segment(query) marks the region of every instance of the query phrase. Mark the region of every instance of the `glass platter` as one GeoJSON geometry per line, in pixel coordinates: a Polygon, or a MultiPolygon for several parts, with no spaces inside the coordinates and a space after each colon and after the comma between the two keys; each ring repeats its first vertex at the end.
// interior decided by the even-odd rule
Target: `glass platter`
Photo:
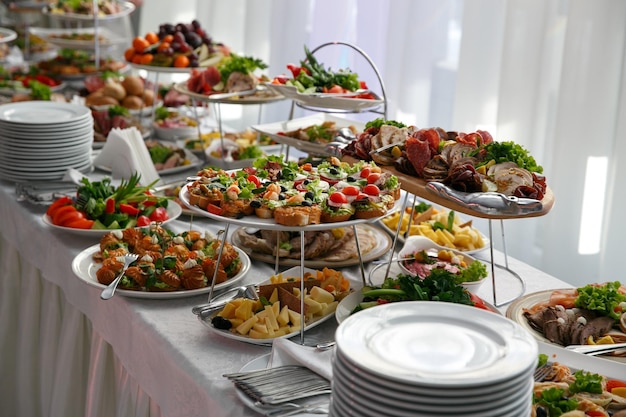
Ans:
{"type": "MultiPolygon", "coordinates": [[[[55,18],[60,19],[83,20],[93,21],[95,16],[91,14],[71,13],[61,13],[52,11],[49,7],[45,7],[42,11],[44,15],[55,18]]],[[[119,13],[107,15],[97,15],[98,20],[108,20],[120,18],[128,15],[133,12],[135,8],[134,4],[127,2],[116,2],[122,7],[119,13]]]]}
{"type": "Polygon", "coordinates": [[[358,112],[362,111],[371,110],[379,107],[384,104],[384,100],[374,93],[375,99],[350,98],[350,94],[326,94],[322,93],[306,94],[299,93],[295,86],[291,86],[279,84],[265,83],[268,88],[296,102],[308,107],[313,107],[323,109],[329,109],[358,112]]]}
{"type": "MultiPolygon", "coordinates": [[[[101,266],[93,261],[93,256],[100,251],[99,243],[80,252],[74,259],[72,263],[72,270],[78,278],[85,283],[100,289],[106,288],[106,286],[99,283],[95,274],[101,266]]],[[[116,291],[117,294],[133,298],[154,299],[167,299],[184,298],[209,293],[211,289],[211,285],[199,289],[164,292],[155,292],[127,290],[119,288],[116,291]]],[[[240,281],[246,275],[250,268],[250,260],[244,252],[236,248],[242,263],[242,268],[238,274],[224,282],[214,286],[214,290],[219,290],[230,287],[240,281]]]]}

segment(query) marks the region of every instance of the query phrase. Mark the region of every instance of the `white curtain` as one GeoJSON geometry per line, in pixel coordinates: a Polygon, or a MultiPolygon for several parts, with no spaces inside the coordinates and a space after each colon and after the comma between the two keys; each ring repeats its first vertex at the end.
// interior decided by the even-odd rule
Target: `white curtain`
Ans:
{"type": "MultiPolygon", "coordinates": [[[[549,215],[539,218],[504,221],[507,253],[575,285],[619,279],[621,237],[626,228],[620,209],[626,202],[617,178],[625,178],[618,159],[625,154],[626,94],[624,65],[626,2],[615,0],[430,0],[319,0],[315,1],[191,0],[166,3],[144,0],[140,31],[157,30],[159,23],[199,20],[214,38],[247,55],[259,57],[269,64],[268,75],[286,72],[285,64],[303,59],[303,44],[311,48],[333,41],[349,42],[363,49],[375,63],[384,81],[389,118],[423,127],[440,126],[449,130],[470,131],[480,127],[491,131],[497,141],[512,140],[526,147],[544,168],[547,181],[556,196],[556,203],[549,215]],[[591,249],[579,254],[584,202],[596,203],[591,213],[591,230],[599,236],[597,244],[583,235],[591,249]],[[584,191],[588,172],[601,175],[584,191]]],[[[315,53],[321,62],[334,68],[350,67],[380,93],[379,86],[369,64],[349,49],[332,45],[315,53]]],[[[286,119],[288,104],[282,103],[260,113],[234,112],[234,120],[243,124],[286,119]]],[[[378,115],[362,114],[353,117],[368,120],[378,115]]],[[[502,249],[501,239],[494,239],[495,247],[502,249]]],[[[478,225],[486,231],[486,222],[478,220],[478,225]]]]}

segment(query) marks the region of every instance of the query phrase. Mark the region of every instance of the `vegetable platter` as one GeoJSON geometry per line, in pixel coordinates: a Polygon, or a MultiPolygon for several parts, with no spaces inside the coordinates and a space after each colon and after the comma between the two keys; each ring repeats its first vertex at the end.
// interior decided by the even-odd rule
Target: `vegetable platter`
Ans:
{"type": "Polygon", "coordinates": [[[127,180],[123,180],[119,186],[112,186],[110,177],[106,177],[99,181],[90,181],[86,178],[81,179],[83,184],[79,186],[75,197],[64,196],[54,201],[47,209],[42,220],[49,226],[74,233],[99,236],[111,230],[116,230],[147,226],[154,222],[163,224],[175,219],[181,214],[182,210],[180,206],[166,197],[153,195],[150,190],[153,184],[143,186],[139,185],[140,176],[135,174],[127,180]]]}

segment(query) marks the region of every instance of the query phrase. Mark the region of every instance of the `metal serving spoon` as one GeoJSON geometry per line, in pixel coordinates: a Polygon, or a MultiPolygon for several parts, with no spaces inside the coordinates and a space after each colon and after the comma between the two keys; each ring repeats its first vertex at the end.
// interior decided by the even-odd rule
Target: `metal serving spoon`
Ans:
{"type": "Polygon", "coordinates": [[[249,285],[243,286],[228,290],[214,297],[211,302],[195,306],[192,309],[192,313],[196,315],[203,316],[208,312],[221,308],[230,301],[237,298],[246,298],[255,300],[258,299],[257,286],[253,284],[249,285]]]}

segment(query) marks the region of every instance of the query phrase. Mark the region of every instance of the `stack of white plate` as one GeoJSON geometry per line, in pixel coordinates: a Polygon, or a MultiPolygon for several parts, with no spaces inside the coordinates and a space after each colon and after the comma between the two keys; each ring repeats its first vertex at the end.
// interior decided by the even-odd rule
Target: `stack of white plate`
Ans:
{"type": "Polygon", "coordinates": [[[42,101],[31,101],[5,104],[0,106],[0,179],[17,181],[50,180],[60,180],[69,167],[84,172],[91,170],[91,153],[93,138],[93,119],[89,108],[73,104],[42,101]]]}
{"type": "Polygon", "coordinates": [[[388,304],[365,310],[351,316],[341,323],[336,333],[337,348],[334,360],[330,416],[382,416],[457,416],[472,417],[529,416],[532,402],[533,374],[538,358],[538,346],[533,337],[516,323],[494,313],[468,306],[439,302],[402,302],[388,304]]]}

